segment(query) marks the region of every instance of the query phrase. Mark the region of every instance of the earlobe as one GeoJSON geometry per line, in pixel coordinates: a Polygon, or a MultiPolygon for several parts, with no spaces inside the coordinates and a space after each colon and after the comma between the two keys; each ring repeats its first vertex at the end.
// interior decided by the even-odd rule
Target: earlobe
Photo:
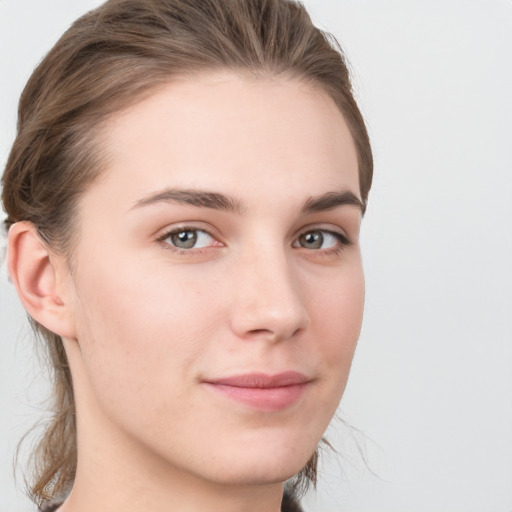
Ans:
{"type": "Polygon", "coordinates": [[[56,265],[57,259],[62,258],[52,254],[40,237],[35,226],[29,222],[24,221],[16,223],[10,227],[8,237],[7,262],[9,275],[25,308],[32,318],[51,331],[63,337],[76,338],[74,324],[70,309],[69,298],[63,285],[64,281],[63,271],[64,265],[56,265]]]}

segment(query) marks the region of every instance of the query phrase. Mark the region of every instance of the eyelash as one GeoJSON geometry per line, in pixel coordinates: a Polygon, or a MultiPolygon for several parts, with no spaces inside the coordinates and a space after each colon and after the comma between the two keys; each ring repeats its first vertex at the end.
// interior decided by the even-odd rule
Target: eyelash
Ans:
{"type": "MultiPolygon", "coordinates": [[[[171,243],[165,241],[173,235],[185,232],[199,232],[204,233],[216,241],[215,236],[207,230],[193,226],[182,225],[184,226],[175,227],[167,231],[158,237],[157,240],[165,249],[180,255],[202,254],[211,247],[183,249],[175,246],[171,243]]],[[[308,249],[304,247],[298,247],[291,245],[295,248],[301,248],[316,254],[314,255],[323,256],[339,255],[344,249],[352,244],[349,238],[344,234],[337,231],[330,230],[319,227],[311,227],[298,234],[294,241],[294,245],[302,236],[317,232],[327,234],[335,238],[338,243],[337,247],[325,249],[308,249]]]]}

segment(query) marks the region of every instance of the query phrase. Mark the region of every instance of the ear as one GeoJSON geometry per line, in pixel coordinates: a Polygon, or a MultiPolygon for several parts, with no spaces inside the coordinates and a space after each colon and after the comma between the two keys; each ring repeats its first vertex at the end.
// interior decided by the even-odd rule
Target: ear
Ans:
{"type": "Polygon", "coordinates": [[[29,222],[24,221],[13,224],[10,228],[8,235],[7,262],[9,275],[26,310],[32,318],[49,330],[65,338],[76,338],[76,331],[71,308],[73,302],[69,285],[69,273],[63,256],[52,253],[41,239],[35,226],[29,222]]]}

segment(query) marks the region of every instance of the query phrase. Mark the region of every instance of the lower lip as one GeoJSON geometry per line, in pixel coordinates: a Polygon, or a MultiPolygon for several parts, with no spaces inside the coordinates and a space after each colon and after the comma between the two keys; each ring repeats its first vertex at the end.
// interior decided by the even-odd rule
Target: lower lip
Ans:
{"type": "Polygon", "coordinates": [[[241,387],[219,384],[205,383],[209,388],[234,400],[245,404],[256,409],[266,411],[279,411],[287,408],[298,402],[304,393],[307,383],[298,384],[280,387],[265,388],[241,387]]]}

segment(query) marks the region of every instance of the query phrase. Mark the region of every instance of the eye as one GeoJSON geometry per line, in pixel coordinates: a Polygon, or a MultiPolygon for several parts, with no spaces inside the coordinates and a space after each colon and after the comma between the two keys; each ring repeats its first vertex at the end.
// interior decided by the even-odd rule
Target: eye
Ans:
{"type": "Polygon", "coordinates": [[[349,243],[347,238],[340,233],[323,230],[311,230],[300,235],[294,244],[294,247],[299,247],[312,250],[325,250],[334,249],[343,245],[347,245],[349,243]]]}
{"type": "Polygon", "coordinates": [[[215,244],[215,239],[205,231],[199,229],[185,228],[180,228],[165,234],[165,235],[160,238],[161,241],[181,250],[204,248],[215,244]]]}

